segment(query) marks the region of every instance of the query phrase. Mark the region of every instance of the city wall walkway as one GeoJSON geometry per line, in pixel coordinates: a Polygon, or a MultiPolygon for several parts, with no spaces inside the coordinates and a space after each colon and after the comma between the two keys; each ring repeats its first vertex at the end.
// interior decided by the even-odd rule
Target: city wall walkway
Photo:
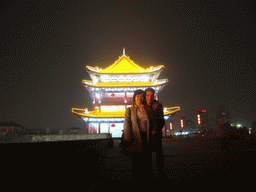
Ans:
{"type": "MultiPolygon", "coordinates": [[[[2,173],[7,180],[11,180],[16,185],[29,187],[32,184],[38,186],[43,189],[53,189],[52,186],[57,190],[66,189],[67,186],[71,186],[73,191],[79,191],[79,189],[97,191],[102,190],[121,191],[127,189],[134,189],[134,184],[131,177],[132,169],[131,158],[123,154],[119,145],[119,139],[113,139],[113,148],[110,139],[106,140],[92,140],[83,141],[43,142],[1,144],[1,164],[4,169],[2,173]]],[[[244,140],[222,140],[215,138],[207,138],[179,139],[163,138],[164,163],[164,167],[166,175],[166,179],[162,180],[157,180],[156,167],[156,154],[153,153],[152,160],[152,164],[155,180],[142,182],[144,188],[163,190],[168,186],[171,190],[174,185],[180,189],[191,189],[201,187],[206,184],[210,188],[220,189],[220,185],[225,186],[229,189],[243,184],[244,189],[251,186],[254,181],[254,177],[248,176],[256,171],[254,164],[256,160],[255,150],[256,144],[255,140],[248,141],[244,140]]]]}
{"type": "MultiPolygon", "coordinates": [[[[255,155],[255,141],[251,142],[236,140],[222,140],[215,138],[172,139],[169,138],[163,138],[164,163],[164,167],[166,175],[166,179],[162,181],[157,180],[156,165],[156,153],[152,153],[152,165],[155,178],[158,184],[153,186],[157,187],[169,185],[182,186],[186,185],[195,186],[200,183],[209,184],[216,183],[225,185],[228,184],[227,178],[231,179],[236,179],[236,177],[240,177],[239,174],[245,174],[249,171],[248,166],[245,162],[256,160],[255,155]]],[[[101,181],[96,181],[91,189],[95,188],[96,189],[107,183],[128,183],[132,181],[131,175],[132,171],[132,165],[131,158],[123,154],[119,146],[119,140],[114,140],[114,147],[108,150],[108,153],[99,159],[100,165],[99,171],[101,176],[101,181]]],[[[254,171],[252,168],[250,171],[254,171]]]]}

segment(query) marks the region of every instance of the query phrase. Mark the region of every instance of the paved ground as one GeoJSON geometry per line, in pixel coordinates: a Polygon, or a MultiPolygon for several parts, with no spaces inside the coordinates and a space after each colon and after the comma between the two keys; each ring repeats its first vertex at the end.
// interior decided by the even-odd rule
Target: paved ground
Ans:
{"type": "MultiPolygon", "coordinates": [[[[255,170],[250,167],[249,164],[256,160],[254,156],[255,151],[253,146],[239,144],[239,141],[230,141],[226,144],[221,143],[219,140],[207,138],[195,139],[171,139],[165,138],[163,140],[164,160],[165,165],[166,179],[161,181],[157,180],[156,168],[155,163],[156,162],[155,153],[153,153],[152,164],[153,169],[156,180],[148,183],[149,189],[156,187],[157,189],[168,186],[174,186],[182,188],[185,187],[197,187],[205,184],[218,188],[219,185],[230,187],[230,185],[238,184],[235,180],[241,182],[243,178],[247,177],[248,182],[251,178],[246,175],[255,170]],[[229,181],[230,178],[232,182],[229,181]]],[[[131,177],[132,170],[131,167],[131,158],[123,154],[120,147],[118,145],[120,140],[114,140],[114,147],[108,150],[107,154],[100,157],[100,167],[99,171],[102,178],[91,185],[90,189],[97,190],[103,187],[120,184],[127,187],[131,187],[133,183],[131,177]]]]}
{"type": "Polygon", "coordinates": [[[225,190],[235,189],[242,186],[242,190],[254,186],[255,180],[254,175],[256,171],[255,163],[256,159],[255,149],[256,144],[255,140],[250,142],[243,140],[232,140],[220,142],[218,139],[210,138],[176,139],[163,138],[163,142],[164,158],[166,178],[161,180],[157,179],[155,161],[156,163],[155,153],[153,153],[152,164],[155,178],[150,181],[140,181],[140,190],[138,184],[131,179],[132,168],[131,167],[131,158],[124,155],[118,145],[119,140],[114,140],[114,147],[109,149],[104,153],[99,156],[98,152],[94,150],[87,150],[87,147],[82,145],[78,147],[77,144],[62,143],[46,145],[36,145],[32,148],[27,148],[23,145],[15,145],[15,148],[6,147],[5,144],[1,146],[2,184],[7,185],[7,181],[12,183],[7,186],[10,191],[13,187],[18,187],[19,190],[23,189],[67,191],[69,187],[70,191],[86,190],[97,191],[107,190],[116,191],[142,191],[155,189],[156,191],[169,189],[188,190],[194,189],[206,191],[210,189],[225,190]]]}

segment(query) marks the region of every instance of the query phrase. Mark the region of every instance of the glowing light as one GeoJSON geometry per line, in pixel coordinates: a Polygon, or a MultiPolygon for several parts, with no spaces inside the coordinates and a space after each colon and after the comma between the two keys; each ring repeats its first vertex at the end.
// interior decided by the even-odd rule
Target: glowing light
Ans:
{"type": "Polygon", "coordinates": [[[173,128],[173,124],[171,122],[170,124],[170,130],[174,129],[173,128]]]}
{"type": "Polygon", "coordinates": [[[181,120],[181,125],[182,129],[184,125],[184,120],[182,118],[181,120]]]}
{"type": "Polygon", "coordinates": [[[102,105],[101,107],[101,111],[104,112],[112,112],[117,111],[115,112],[120,111],[124,112],[125,108],[125,106],[123,105],[114,105],[106,106],[102,105]]]}
{"type": "Polygon", "coordinates": [[[164,116],[170,115],[178,111],[180,111],[180,107],[178,106],[174,107],[166,108],[164,108],[164,116]]]}
{"type": "Polygon", "coordinates": [[[201,119],[200,114],[197,114],[197,120],[199,126],[201,123],[201,119]]]}
{"type": "MultiPolygon", "coordinates": [[[[135,82],[131,81],[123,82],[103,82],[93,83],[93,81],[83,80],[83,84],[86,86],[94,87],[107,88],[112,87],[116,88],[123,87],[120,89],[124,89],[124,87],[132,87],[140,88],[151,87],[156,89],[154,90],[158,90],[161,89],[157,86],[162,86],[166,84],[169,81],[166,79],[162,79],[164,80],[160,80],[153,82],[135,82]]],[[[97,88],[94,90],[98,91],[101,89],[97,88]]]]}
{"type": "Polygon", "coordinates": [[[176,132],[175,135],[187,135],[189,133],[187,132],[176,132]]]}
{"type": "Polygon", "coordinates": [[[124,122],[124,118],[83,118],[84,121],[89,122],[124,122]]]}

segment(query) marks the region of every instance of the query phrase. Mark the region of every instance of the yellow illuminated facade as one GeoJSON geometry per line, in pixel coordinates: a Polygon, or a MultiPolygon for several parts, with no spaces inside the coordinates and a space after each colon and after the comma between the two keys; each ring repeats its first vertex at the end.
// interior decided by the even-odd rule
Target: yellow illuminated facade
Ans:
{"type": "MultiPolygon", "coordinates": [[[[168,81],[167,79],[163,79],[159,80],[157,79],[164,67],[162,64],[156,67],[144,68],[139,66],[132,61],[123,50],[123,54],[115,63],[104,69],[97,67],[86,66],[86,68],[92,80],[93,81],[83,80],[82,82],[90,94],[93,101],[93,111],[88,111],[88,108],[84,109],[72,108],[72,112],[78,117],[83,119],[86,123],[87,131],[89,133],[111,133],[113,137],[121,137],[123,128],[125,109],[132,105],[133,92],[138,89],[146,90],[149,86],[155,90],[155,97],[157,100],[158,94],[168,81]]],[[[173,114],[180,110],[179,106],[174,107],[164,108],[164,116],[166,120],[173,114]]]]}

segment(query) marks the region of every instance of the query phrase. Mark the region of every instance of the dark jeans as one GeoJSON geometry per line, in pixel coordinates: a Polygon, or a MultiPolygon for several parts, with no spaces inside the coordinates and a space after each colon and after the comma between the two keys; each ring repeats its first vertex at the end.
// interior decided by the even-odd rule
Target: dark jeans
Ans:
{"type": "Polygon", "coordinates": [[[159,132],[161,133],[156,133],[154,137],[155,138],[156,148],[156,162],[157,172],[159,177],[163,177],[165,176],[164,169],[164,157],[163,153],[162,140],[162,136],[161,134],[163,133],[159,132]]]}
{"type": "Polygon", "coordinates": [[[141,132],[141,136],[143,148],[143,151],[132,155],[132,174],[133,180],[137,181],[141,181],[145,179],[150,179],[153,177],[152,162],[152,153],[149,149],[148,145],[147,144],[147,135],[145,132],[141,132]]]}

